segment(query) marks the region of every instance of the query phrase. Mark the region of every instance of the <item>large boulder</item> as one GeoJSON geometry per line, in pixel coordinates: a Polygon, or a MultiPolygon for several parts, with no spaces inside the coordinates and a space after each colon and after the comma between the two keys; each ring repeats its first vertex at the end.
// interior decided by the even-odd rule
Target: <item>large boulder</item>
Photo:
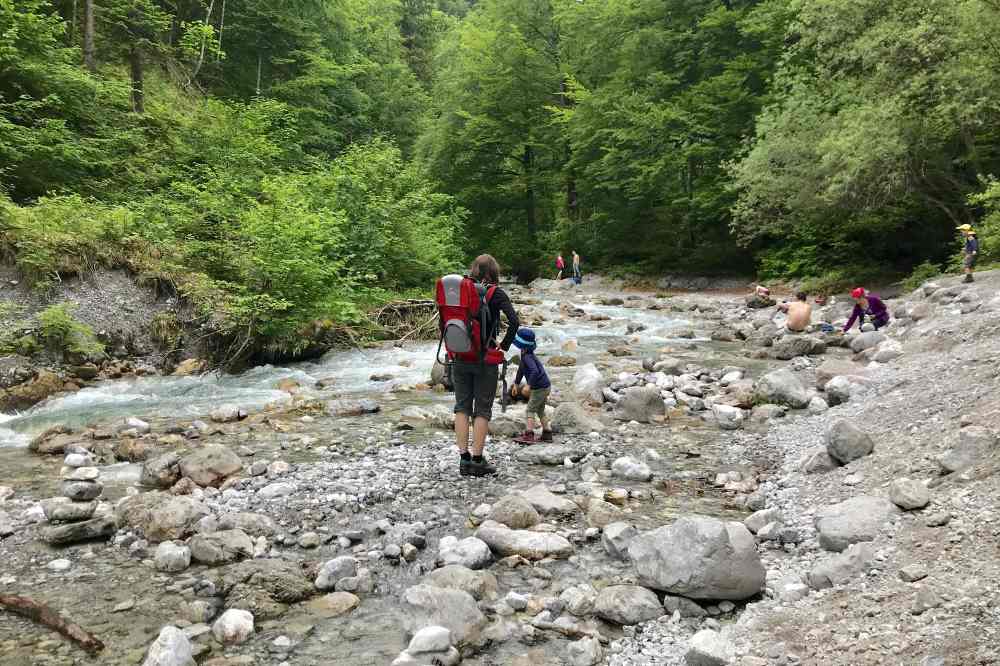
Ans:
{"type": "Polygon", "coordinates": [[[189,479],[198,485],[204,487],[220,485],[226,478],[242,470],[242,463],[238,455],[225,446],[215,445],[210,445],[188,454],[180,460],[181,475],[189,479]]]}
{"type": "Polygon", "coordinates": [[[273,558],[248,560],[227,566],[222,571],[222,583],[227,605],[251,611],[258,619],[271,619],[279,616],[286,611],[289,605],[312,597],[315,593],[314,586],[299,563],[273,558]]]}
{"type": "Polygon", "coordinates": [[[253,544],[249,536],[241,530],[226,530],[207,534],[197,534],[190,539],[189,544],[192,559],[203,564],[212,565],[222,564],[253,556],[253,544]]]}
{"type": "Polygon", "coordinates": [[[633,387],[622,390],[621,398],[615,406],[614,415],[616,419],[626,421],[636,421],[642,423],[648,423],[664,416],[666,411],[665,403],[658,388],[653,387],[633,387]]]}
{"type": "Polygon", "coordinates": [[[254,616],[246,610],[230,608],[217,619],[212,628],[213,635],[218,642],[225,645],[241,644],[250,639],[254,632],[254,616]]]}
{"type": "Polygon", "coordinates": [[[482,629],[486,626],[487,621],[473,597],[464,591],[421,584],[408,588],[403,595],[403,622],[407,631],[414,632],[430,625],[442,626],[449,630],[453,641],[458,645],[478,643],[482,629]]]}
{"type": "Polygon", "coordinates": [[[767,373],[758,381],[755,392],[758,402],[788,405],[794,408],[806,408],[811,398],[810,393],[796,374],[786,368],[767,373]]]}
{"type": "Polygon", "coordinates": [[[597,616],[620,625],[633,625],[662,616],[665,612],[655,593],[644,587],[633,585],[614,585],[603,588],[599,593],[594,604],[594,611],[597,616]]]}
{"type": "Polygon", "coordinates": [[[104,515],[89,520],[48,527],[41,533],[41,540],[50,545],[65,545],[94,540],[104,540],[116,533],[116,523],[112,517],[104,515]]]}
{"type": "Polygon", "coordinates": [[[874,448],[874,442],[868,434],[852,421],[843,419],[833,422],[825,434],[825,440],[827,451],[830,457],[842,464],[846,464],[861,457],[871,454],[874,448]]]}
{"type": "Polygon", "coordinates": [[[741,523],[729,522],[702,516],[681,517],[672,524],[639,535],[630,541],[627,552],[634,565],[641,584],[670,593],[697,599],[741,600],[758,594],[764,586],[765,574],[752,534],[741,523]]]}
{"type": "Polygon", "coordinates": [[[812,336],[800,334],[786,334],[773,342],[771,354],[775,359],[786,360],[802,356],[820,355],[826,352],[826,344],[821,340],[812,336]]]}
{"type": "Polygon", "coordinates": [[[151,507],[144,521],[135,526],[141,529],[147,540],[155,543],[184,538],[194,531],[195,524],[209,513],[208,509],[204,504],[189,496],[168,497],[166,501],[151,507]]]}
{"type": "Polygon", "coordinates": [[[185,545],[167,541],[160,543],[156,550],[154,560],[154,566],[158,571],[171,573],[185,570],[190,566],[191,558],[190,549],[185,545]]]}
{"type": "Polygon", "coordinates": [[[593,405],[601,405],[603,402],[603,390],[606,384],[602,373],[598,370],[594,364],[586,364],[578,368],[574,374],[573,383],[573,393],[579,399],[593,405]]]}
{"type": "Polygon", "coordinates": [[[512,529],[524,529],[532,527],[542,521],[539,514],[529,501],[520,495],[513,494],[504,496],[493,505],[487,519],[503,524],[512,529]]]}
{"type": "Polygon", "coordinates": [[[440,385],[444,386],[446,390],[453,390],[453,384],[451,378],[451,374],[447,366],[435,360],[432,367],[430,376],[431,386],[435,386],[440,385]]]}
{"type": "Polygon", "coordinates": [[[857,391],[858,385],[848,376],[842,376],[833,377],[825,384],[824,389],[827,397],[827,401],[830,406],[834,406],[849,402],[853,394],[857,391]]]}
{"type": "Polygon", "coordinates": [[[486,543],[493,552],[501,556],[519,555],[530,560],[540,560],[548,558],[568,558],[574,551],[572,544],[562,536],[553,533],[522,530],[512,530],[496,522],[487,520],[476,531],[476,537],[486,543]]]}
{"type": "Polygon", "coordinates": [[[820,545],[824,549],[840,553],[853,543],[873,541],[890,516],[896,512],[896,508],[887,498],[861,495],[824,508],[817,512],[815,519],[820,545]]]}
{"type": "Polygon", "coordinates": [[[588,433],[603,430],[604,426],[600,421],[589,415],[581,405],[573,402],[562,402],[555,409],[551,426],[555,432],[570,434],[588,433]]]}
{"type": "Polygon", "coordinates": [[[863,571],[874,560],[874,549],[869,543],[856,543],[849,546],[845,551],[831,556],[815,564],[807,576],[809,586],[816,590],[829,588],[838,585],[844,584],[863,571]]]}

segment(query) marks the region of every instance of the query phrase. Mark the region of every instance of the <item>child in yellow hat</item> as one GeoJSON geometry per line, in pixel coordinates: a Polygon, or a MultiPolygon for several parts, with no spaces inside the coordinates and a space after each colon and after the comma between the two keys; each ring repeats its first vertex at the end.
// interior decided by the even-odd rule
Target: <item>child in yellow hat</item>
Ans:
{"type": "Polygon", "coordinates": [[[974,228],[968,224],[964,224],[957,227],[957,230],[961,231],[964,237],[964,258],[963,263],[965,275],[964,283],[969,283],[974,282],[973,271],[978,258],[979,243],[974,228]]]}

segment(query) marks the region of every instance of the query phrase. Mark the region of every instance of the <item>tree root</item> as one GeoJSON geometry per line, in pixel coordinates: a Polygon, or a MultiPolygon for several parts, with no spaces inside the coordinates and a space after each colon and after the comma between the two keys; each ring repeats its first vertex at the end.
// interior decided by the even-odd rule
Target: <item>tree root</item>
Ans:
{"type": "Polygon", "coordinates": [[[60,614],[44,604],[22,596],[0,595],[0,608],[22,616],[51,629],[61,634],[77,644],[88,653],[94,654],[103,650],[105,646],[99,639],[76,624],[64,618],[60,614]]]}

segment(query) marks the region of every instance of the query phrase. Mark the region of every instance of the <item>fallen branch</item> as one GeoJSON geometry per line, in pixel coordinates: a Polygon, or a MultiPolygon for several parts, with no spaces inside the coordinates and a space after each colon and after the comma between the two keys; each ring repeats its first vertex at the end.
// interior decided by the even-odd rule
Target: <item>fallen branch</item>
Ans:
{"type": "Polygon", "coordinates": [[[16,596],[0,595],[0,607],[13,613],[20,615],[45,626],[61,634],[76,643],[83,649],[89,653],[97,653],[103,650],[105,646],[101,641],[78,625],[65,619],[57,612],[45,605],[26,597],[16,596]]]}

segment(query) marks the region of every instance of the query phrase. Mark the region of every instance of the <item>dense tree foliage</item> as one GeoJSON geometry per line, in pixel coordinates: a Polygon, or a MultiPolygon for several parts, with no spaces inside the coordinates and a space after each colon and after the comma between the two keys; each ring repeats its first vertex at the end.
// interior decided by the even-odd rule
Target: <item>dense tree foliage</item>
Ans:
{"type": "Polygon", "coordinates": [[[580,251],[588,265],[650,273],[740,271],[812,279],[822,288],[908,268],[927,260],[940,265],[955,253],[954,226],[981,222],[984,259],[994,258],[1000,236],[998,34],[1000,5],[992,0],[290,0],[0,0],[0,246],[42,289],[52,277],[98,263],[123,264],[185,292],[219,331],[247,347],[292,348],[317,320],[350,321],[366,306],[411,288],[427,289],[435,275],[488,250],[523,279],[539,274],[557,252],[580,251]]]}

